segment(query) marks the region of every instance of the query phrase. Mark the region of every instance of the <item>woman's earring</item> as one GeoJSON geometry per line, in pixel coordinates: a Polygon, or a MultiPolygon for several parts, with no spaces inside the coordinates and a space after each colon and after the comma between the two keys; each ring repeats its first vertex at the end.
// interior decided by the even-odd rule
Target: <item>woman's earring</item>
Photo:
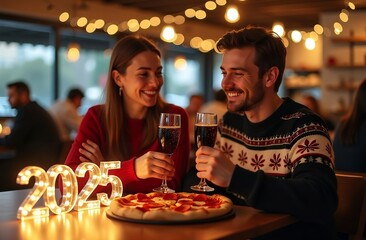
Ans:
{"type": "Polygon", "coordinates": [[[121,86],[119,89],[119,95],[122,96],[122,94],[123,88],[121,86]]]}

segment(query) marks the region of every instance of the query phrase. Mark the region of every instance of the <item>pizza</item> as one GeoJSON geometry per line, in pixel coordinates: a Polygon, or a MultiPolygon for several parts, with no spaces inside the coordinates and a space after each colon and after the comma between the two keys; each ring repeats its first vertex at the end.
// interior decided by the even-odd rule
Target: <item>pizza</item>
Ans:
{"type": "Polygon", "coordinates": [[[184,192],[178,193],[165,193],[153,192],[147,194],[139,193],[117,198],[112,201],[110,205],[110,211],[112,215],[124,219],[129,219],[143,221],[167,221],[171,222],[188,221],[214,218],[228,214],[233,211],[233,202],[228,198],[218,194],[210,195],[184,192]]]}

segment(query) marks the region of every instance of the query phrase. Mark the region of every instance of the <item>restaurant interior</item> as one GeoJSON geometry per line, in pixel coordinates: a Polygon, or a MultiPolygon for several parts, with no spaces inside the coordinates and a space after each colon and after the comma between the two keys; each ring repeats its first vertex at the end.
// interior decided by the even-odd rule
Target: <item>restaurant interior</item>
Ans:
{"type": "MultiPolygon", "coordinates": [[[[221,89],[221,55],[215,48],[215,42],[226,32],[248,25],[257,25],[273,29],[282,39],[287,49],[286,69],[279,93],[281,97],[290,97],[301,103],[303,95],[313,95],[319,102],[322,113],[336,125],[351,106],[355,90],[366,76],[366,0],[204,0],[20,0],[14,1],[0,0],[0,137],[10,134],[16,111],[8,104],[7,84],[21,78],[29,85],[33,99],[47,109],[58,99],[64,99],[70,87],[78,87],[86,93],[78,113],[82,115],[92,106],[103,102],[109,62],[112,49],[117,40],[129,34],[142,34],[154,40],[162,52],[164,84],[160,94],[168,101],[184,108],[189,104],[190,96],[196,94],[202,95],[206,103],[214,98],[214,92],[221,89]]],[[[209,223],[207,227],[191,226],[192,233],[183,233],[186,226],[178,225],[168,229],[160,225],[116,225],[108,220],[103,209],[76,212],[58,217],[20,225],[14,214],[29,192],[4,192],[0,209],[0,228],[4,239],[29,239],[58,238],[53,232],[59,232],[62,240],[72,236],[77,239],[92,232],[97,239],[161,239],[160,234],[165,231],[165,238],[182,239],[248,239],[295,222],[291,216],[274,214],[269,216],[252,209],[236,208],[237,216],[221,224],[209,223]],[[106,223],[102,232],[91,230],[106,223]],[[89,224],[80,225],[81,220],[89,224]],[[241,228],[244,221],[247,228],[241,228]]],[[[366,218],[366,186],[364,176],[357,184],[353,178],[340,179],[340,186],[343,193],[337,220],[340,229],[358,239],[366,239],[364,233],[366,218]],[[354,205],[354,198],[359,205],[354,205]]],[[[11,158],[13,151],[0,149],[0,160],[11,158]]]]}

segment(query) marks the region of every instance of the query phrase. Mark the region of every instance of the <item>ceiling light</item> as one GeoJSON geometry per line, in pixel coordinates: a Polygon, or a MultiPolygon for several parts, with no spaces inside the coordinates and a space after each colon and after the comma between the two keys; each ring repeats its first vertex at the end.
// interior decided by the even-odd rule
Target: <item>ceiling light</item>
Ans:
{"type": "Polygon", "coordinates": [[[322,26],[320,24],[316,24],[314,27],[314,31],[318,34],[320,35],[323,34],[324,30],[322,26]]]}
{"type": "Polygon", "coordinates": [[[187,66],[187,62],[185,57],[183,56],[180,56],[176,57],[174,61],[174,65],[175,69],[180,70],[180,71],[185,70],[187,66]]]}
{"type": "Polygon", "coordinates": [[[173,42],[175,40],[176,36],[176,35],[175,31],[173,27],[168,25],[163,28],[160,36],[163,41],[168,42],[173,42]]]}
{"type": "Polygon", "coordinates": [[[80,55],[80,45],[77,43],[73,42],[69,44],[66,54],[67,54],[67,59],[71,62],[75,62],[79,59],[80,55]]]}
{"type": "Polygon", "coordinates": [[[273,25],[272,30],[281,37],[283,37],[285,34],[285,32],[283,24],[279,22],[275,22],[273,25]]]}
{"type": "Polygon", "coordinates": [[[305,45],[306,49],[311,50],[315,49],[316,44],[314,40],[315,39],[313,39],[309,37],[309,39],[308,37],[305,41],[305,45]]]}
{"type": "Polygon", "coordinates": [[[236,6],[228,6],[226,11],[225,14],[225,20],[230,23],[234,23],[238,21],[240,18],[240,16],[238,10],[236,6]]]}
{"type": "Polygon", "coordinates": [[[295,30],[291,32],[291,40],[296,43],[299,43],[300,42],[302,38],[302,34],[297,30],[295,30]]]}

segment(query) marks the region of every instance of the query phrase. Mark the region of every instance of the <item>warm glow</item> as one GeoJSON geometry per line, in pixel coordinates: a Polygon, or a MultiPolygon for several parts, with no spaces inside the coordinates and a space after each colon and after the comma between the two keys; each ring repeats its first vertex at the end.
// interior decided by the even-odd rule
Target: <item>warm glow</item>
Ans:
{"type": "Polygon", "coordinates": [[[156,17],[152,17],[150,20],[151,26],[155,27],[159,25],[160,25],[161,21],[160,18],[155,16],[156,17]]]}
{"type": "Polygon", "coordinates": [[[71,62],[75,62],[79,59],[80,55],[80,45],[76,43],[70,43],[66,54],[67,54],[67,59],[71,62]]]}
{"type": "Polygon", "coordinates": [[[89,33],[93,33],[96,29],[95,23],[89,23],[86,27],[86,31],[89,33]]]}
{"type": "Polygon", "coordinates": [[[176,38],[173,43],[176,45],[180,45],[183,44],[184,40],[185,39],[183,34],[179,33],[177,35],[176,33],[176,38]]]}
{"type": "Polygon", "coordinates": [[[64,12],[60,14],[59,19],[61,22],[66,22],[69,18],[69,13],[65,12],[64,12]]]}
{"type": "Polygon", "coordinates": [[[205,8],[208,10],[212,10],[216,9],[217,6],[215,2],[213,1],[207,1],[205,4],[205,8]]]}
{"type": "Polygon", "coordinates": [[[283,43],[286,48],[289,46],[289,40],[285,37],[282,38],[283,43]]]}
{"type": "Polygon", "coordinates": [[[198,49],[200,47],[202,40],[203,42],[202,38],[198,37],[195,37],[191,39],[190,44],[191,47],[194,48],[198,49]]]}
{"type": "Polygon", "coordinates": [[[185,17],[181,15],[177,15],[176,17],[175,15],[175,21],[174,19],[175,24],[180,25],[181,25],[185,23],[185,17]]]}
{"type": "Polygon", "coordinates": [[[223,6],[227,4],[227,1],[225,0],[216,0],[216,4],[220,6],[223,6]]]}
{"type": "Polygon", "coordinates": [[[347,14],[343,12],[342,11],[339,15],[340,20],[343,22],[348,22],[349,19],[347,14]]]}
{"type": "Polygon", "coordinates": [[[80,17],[77,21],[77,26],[79,27],[83,27],[87,25],[88,21],[86,17],[80,17]]]}
{"type": "Polygon", "coordinates": [[[114,24],[112,24],[107,27],[107,32],[109,35],[113,35],[117,33],[118,31],[118,26],[114,24]]]}
{"type": "Polygon", "coordinates": [[[315,49],[316,44],[314,40],[315,39],[313,39],[309,37],[309,39],[308,37],[305,41],[305,45],[306,49],[311,50],[315,49]]]}
{"type": "Polygon", "coordinates": [[[206,18],[207,15],[205,11],[201,10],[197,10],[195,15],[197,19],[201,20],[205,18],[206,18]]]}
{"type": "Polygon", "coordinates": [[[21,185],[25,185],[29,183],[29,179],[33,177],[35,178],[35,183],[33,187],[27,196],[21,204],[18,209],[17,218],[22,220],[32,218],[36,218],[45,217],[49,216],[49,208],[45,207],[34,207],[35,205],[45,192],[46,192],[48,183],[48,176],[46,172],[42,168],[34,166],[27,166],[19,172],[17,177],[16,182],[21,185]],[[45,183],[47,184],[38,184],[41,182],[45,183]]]}
{"type": "Polygon", "coordinates": [[[104,27],[105,23],[106,22],[102,19],[99,19],[95,21],[95,27],[98,29],[102,29],[104,27]]]}
{"type": "Polygon", "coordinates": [[[174,61],[174,65],[175,69],[176,69],[180,71],[185,70],[187,66],[187,62],[185,57],[183,56],[180,56],[176,57],[174,61]]]}
{"type": "Polygon", "coordinates": [[[200,50],[203,52],[207,52],[213,49],[214,45],[212,44],[211,40],[205,39],[207,40],[202,41],[200,45],[200,50]]]}
{"type": "Polygon", "coordinates": [[[175,40],[176,36],[174,28],[171,26],[165,26],[162,30],[161,34],[160,36],[163,41],[168,42],[173,42],[175,40]]]}
{"type": "Polygon", "coordinates": [[[230,23],[234,23],[238,21],[240,18],[240,16],[238,10],[236,6],[228,6],[226,11],[225,14],[225,20],[230,23]]]}
{"type": "Polygon", "coordinates": [[[163,17],[163,21],[167,24],[171,24],[174,23],[174,16],[170,15],[167,15],[163,17]]]}
{"type": "Polygon", "coordinates": [[[151,24],[150,20],[145,19],[141,21],[140,24],[141,29],[148,29],[151,25],[151,24]]]}
{"type": "Polygon", "coordinates": [[[317,33],[313,31],[309,33],[310,38],[314,39],[314,41],[318,41],[319,37],[317,33]]]}
{"type": "Polygon", "coordinates": [[[339,22],[335,22],[333,26],[334,26],[334,33],[338,35],[343,31],[343,27],[339,22]]]}
{"type": "Polygon", "coordinates": [[[314,31],[318,34],[320,35],[323,34],[324,30],[322,26],[320,24],[316,24],[314,27],[314,31]]]}
{"type": "Polygon", "coordinates": [[[186,17],[191,18],[195,17],[196,14],[194,9],[190,8],[188,9],[186,9],[185,12],[186,17]]]}
{"type": "Polygon", "coordinates": [[[302,36],[300,32],[297,30],[295,30],[291,32],[291,40],[296,43],[298,43],[302,40],[302,36]]]}
{"type": "Polygon", "coordinates": [[[354,3],[350,1],[349,3],[348,1],[348,5],[351,10],[355,10],[356,7],[354,3]]]}
{"type": "Polygon", "coordinates": [[[282,23],[274,23],[272,28],[273,32],[274,32],[280,36],[281,37],[282,37],[286,34],[285,33],[284,27],[282,23]]]}
{"type": "Polygon", "coordinates": [[[138,31],[140,26],[139,27],[139,22],[135,19],[130,19],[127,23],[129,31],[134,32],[138,31]]]}

